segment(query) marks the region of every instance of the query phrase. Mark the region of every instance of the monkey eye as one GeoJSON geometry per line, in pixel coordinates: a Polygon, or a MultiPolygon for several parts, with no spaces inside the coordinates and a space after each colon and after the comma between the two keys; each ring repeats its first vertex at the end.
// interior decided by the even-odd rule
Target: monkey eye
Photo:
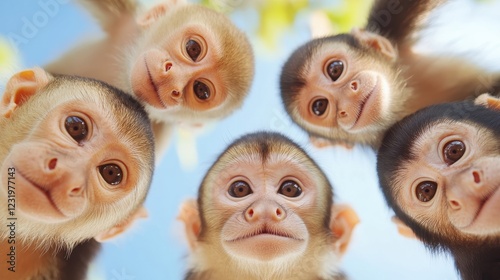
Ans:
{"type": "Polygon", "coordinates": [[[201,100],[206,100],[211,97],[209,96],[211,95],[209,86],[204,83],[199,81],[195,81],[193,87],[194,92],[197,98],[201,100]]]}
{"type": "Polygon", "coordinates": [[[449,165],[451,165],[460,159],[464,154],[466,150],[465,144],[462,141],[456,140],[449,142],[445,144],[443,151],[444,161],[449,165]]]}
{"type": "Polygon", "coordinates": [[[302,189],[301,188],[295,181],[289,180],[287,181],[285,181],[280,187],[278,191],[278,193],[288,197],[298,197],[302,193],[302,189]]]}
{"type": "Polygon", "coordinates": [[[118,165],[114,164],[106,164],[99,166],[99,171],[101,175],[106,182],[111,185],[117,185],[122,182],[123,174],[121,169],[118,165]]]}
{"type": "Polygon", "coordinates": [[[88,134],[88,130],[87,125],[83,119],[79,117],[75,116],[71,116],[66,118],[65,123],[65,128],[66,130],[69,134],[75,141],[79,142],[85,139],[88,134]]]}
{"type": "Polygon", "coordinates": [[[416,192],[417,197],[420,201],[425,202],[432,200],[435,195],[437,188],[437,183],[436,183],[432,181],[423,181],[417,185],[416,192]]]}
{"type": "Polygon", "coordinates": [[[320,116],[324,114],[328,106],[329,102],[326,98],[322,98],[314,101],[311,108],[313,113],[318,116],[320,116]]]}
{"type": "Polygon", "coordinates": [[[332,80],[333,81],[337,81],[343,72],[344,68],[344,65],[342,61],[336,60],[328,64],[327,69],[327,73],[332,80]]]}
{"type": "Polygon", "coordinates": [[[197,41],[190,39],[186,44],[186,49],[187,53],[191,59],[195,62],[196,62],[202,51],[202,49],[200,45],[197,41]]]}
{"type": "Polygon", "coordinates": [[[236,197],[238,198],[246,196],[254,192],[252,190],[249,185],[249,184],[243,181],[236,181],[231,184],[228,190],[228,192],[232,197],[236,197]]]}

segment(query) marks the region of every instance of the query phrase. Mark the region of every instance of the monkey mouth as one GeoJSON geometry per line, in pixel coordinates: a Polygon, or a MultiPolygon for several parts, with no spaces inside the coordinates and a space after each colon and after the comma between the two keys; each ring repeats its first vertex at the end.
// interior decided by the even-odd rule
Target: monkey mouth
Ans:
{"type": "Polygon", "coordinates": [[[365,108],[365,106],[369,100],[370,98],[374,93],[377,88],[379,83],[378,78],[377,81],[375,85],[371,90],[363,99],[360,104],[356,120],[355,121],[351,128],[355,128],[358,123],[359,119],[360,120],[365,108]]]}
{"type": "Polygon", "coordinates": [[[290,233],[284,230],[274,227],[270,227],[270,226],[266,224],[253,231],[251,231],[245,234],[234,239],[228,240],[230,242],[235,242],[255,237],[262,236],[272,236],[291,239],[296,240],[302,241],[303,239],[298,238],[294,236],[290,233]]]}
{"type": "Polygon", "coordinates": [[[53,208],[61,215],[65,217],[67,217],[66,216],[57,205],[54,201],[52,197],[47,189],[41,185],[35,182],[28,176],[27,176],[21,172],[20,171],[20,170],[16,168],[17,174],[17,175],[21,177],[30,184],[36,189],[38,189],[47,199],[53,208]]]}
{"type": "Polygon", "coordinates": [[[152,87],[154,91],[154,93],[157,99],[163,108],[165,108],[167,107],[164,103],[159,94],[159,92],[158,88],[155,83],[153,79],[147,62],[145,57],[144,56],[144,61],[150,84],[152,87]]]}

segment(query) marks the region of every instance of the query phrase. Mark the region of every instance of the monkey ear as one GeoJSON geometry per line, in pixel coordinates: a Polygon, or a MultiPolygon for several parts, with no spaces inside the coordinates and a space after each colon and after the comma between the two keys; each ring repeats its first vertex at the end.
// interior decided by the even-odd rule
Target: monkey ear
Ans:
{"type": "Polygon", "coordinates": [[[10,78],[5,87],[5,89],[0,106],[0,114],[8,119],[14,110],[19,106],[20,106],[32,96],[37,93],[39,89],[47,85],[52,78],[52,76],[40,68],[36,67],[35,68],[22,71],[15,74],[10,78]]]}
{"type": "Polygon", "coordinates": [[[410,228],[399,219],[398,217],[394,216],[391,219],[394,224],[396,224],[398,232],[403,236],[409,238],[414,239],[418,239],[418,238],[414,233],[412,229],[410,228]]]}
{"type": "Polygon", "coordinates": [[[392,61],[395,61],[397,57],[397,52],[391,42],[386,38],[378,34],[364,30],[361,30],[357,28],[353,28],[350,34],[357,39],[364,45],[377,51],[385,56],[392,61]]]}
{"type": "Polygon", "coordinates": [[[99,242],[105,242],[110,240],[116,237],[124,232],[129,229],[130,229],[134,222],[139,219],[148,217],[148,213],[145,207],[141,206],[134,214],[123,222],[117,225],[98,234],[94,237],[95,240],[99,242]]]}
{"type": "Polygon", "coordinates": [[[201,229],[201,221],[198,206],[196,200],[190,199],[184,202],[183,202],[180,208],[179,214],[177,218],[183,222],[185,226],[186,237],[187,237],[190,249],[194,250],[196,247],[198,239],[201,229]]]}
{"type": "Polygon", "coordinates": [[[165,14],[170,9],[175,5],[184,4],[186,0],[167,0],[169,1],[164,1],[154,6],[144,13],[137,19],[137,23],[140,27],[145,28],[147,28],[153,23],[165,14]]]}
{"type": "Polygon", "coordinates": [[[496,110],[500,110],[500,99],[491,95],[487,93],[484,93],[477,97],[474,102],[477,105],[481,105],[486,107],[490,109],[496,110]]]}
{"type": "Polygon", "coordinates": [[[351,238],[354,228],[359,222],[359,217],[351,206],[343,204],[332,206],[331,214],[330,227],[331,231],[335,238],[335,242],[334,243],[335,249],[340,255],[344,254],[350,242],[351,238]]]}

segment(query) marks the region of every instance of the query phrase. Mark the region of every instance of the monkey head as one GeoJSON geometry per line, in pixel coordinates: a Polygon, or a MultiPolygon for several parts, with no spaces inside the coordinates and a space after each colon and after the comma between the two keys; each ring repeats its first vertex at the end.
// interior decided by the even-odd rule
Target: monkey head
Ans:
{"type": "MultiPolygon", "coordinates": [[[[41,69],[37,68],[15,74],[8,82],[2,101],[0,126],[3,132],[0,153],[2,171],[0,177],[8,186],[1,188],[2,206],[11,198],[15,198],[15,214],[21,226],[16,231],[20,238],[37,242],[58,240],[70,245],[92,237],[103,240],[124,229],[124,222],[140,209],[149,188],[154,164],[152,133],[147,115],[141,105],[128,95],[106,84],[88,79],[65,76],[52,76],[41,69]]],[[[0,215],[7,215],[5,210],[0,215]]]]}
{"type": "Polygon", "coordinates": [[[184,204],[180,217],[185,223],[188,237],[196,264],[191,270],[197,272],[209,271],[211,276],[220,279],[231,278],[238,271],[249,277],[270,277],[274,279],[281,279],[291,275],[295,277],[330,276],[338,272],[338,258],[347,245],[353,228],[357,221],[357,216],[348,206],[332,205],[332,189],[325,175],[307,154],[295,144],[283,136],[275,133],[257,133],[244,136],[229,146],[207,173],[201,185],[197,204],[193,202],[184,204]]]}
{"type": "Polygon", "coordinates": [[[281,96],[286,110],[291,117],[293,121],[313,136],[317,136],[337,142],[366,144],[376,146],[386,128],[399,116],[402,104],[406,99],[401,93],[404,86],[398,79],[399,73],[396,62],[397,52],[391,42],[382,36],[370,32],[355,29],[349,34],[342,34],[329,37],[315,39],[298,48],[289,58],[283,67],[280,79],[281,96]]]}
{"type": "Polygon", "coordinates": [[[154,119],[178,122],[204,123],[222,118],[226,116],[241,105],[249,89],[253,75],[253,55],[251,47],[244,33],[237,29],[230,20],[221,14],[202,6],[189,4],[169,6],[161,3],[147,12],[139,19],[139,23],[144,29],[144,36],[131,53],[129,69],[130,87],[139,99],[145,102],[147,110],[154,119]]]}
{"type": "MultiPolygon", "coordinates": [[[[405,118],[389,130],[385,136],[378,154],[377,167],[381,187],[388,203],[402,223],[408,226],[417,237],[432,247],[441,247],[452,248],[476,245],[483,242],[500,244],[500,222],[497,217],[500,210],[500,144],[498,140],[500,136],[500,116],[499,111],[468,101],[431,106],[405,118]]],[[[487,97],[496,104],[500,104],[497,99],[487,97]]]]}

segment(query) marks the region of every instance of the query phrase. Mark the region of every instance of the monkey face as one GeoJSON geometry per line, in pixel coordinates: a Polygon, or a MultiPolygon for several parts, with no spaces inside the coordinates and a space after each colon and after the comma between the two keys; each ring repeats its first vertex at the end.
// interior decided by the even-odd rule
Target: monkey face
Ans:
{"type": "Polygon", "coordinates": [[[329,43],[322,45],[311,58],[309,68],[305,78],[307,82],[300,92],[297,102],[298,112],[305,121],[318,126],[330,128],[338,128],[350,133],[371,130],[381,119],[385,119],[390,91],[388,81],[384,73],[372,65],[365,63],[344,45],[329,43]]]}
{"type": "Polygon", "coordinates": [[[331,188],[322,174],[312,162],[308,162],[307,156],[290,144],[284,145],[280,143],[281,139],[267,139],[261,145],[258,141],[235,145],[227,150],[208,174],[203,185],[203,220],[210,221],[201,232],[204,237],[210,236],[218,242],[227,254],[242,260],[289,260],[303,256],[312,240],[323,238],[329,234],[325,224],[328,218],[325,209],[331,209],[331,188]],[[315,215],[316,219],[307,218],[315,215]]]}
{"type": "Polygon", "coordinates": [[[477,125],[464,122],[444,121],[431,127],[420,135],[411,146],[410,153],[417,157],[413,160],[405,163],[396,174],[398,178],[392,187],[392,191],[402,210],[424,227],[431,231],[457,231],[463,234],[469,234],[481,236],[500,236],[500,223],[498,219],[498,214],[500,210],[500,158],[496,136],[490,131],[477,125]]]}
{"type": "Polygon", "coordinates": [[[199,111],[209,110],[221,104],[225,98],[226,92],[217,69],[218,62],[220,58],[217,51],[220,47],[214,35],[204,26],[197,24],[191,24],[174,30],[156,46],[148,49],[138,57],[132,69],[131,76],[132,88],[139,98],[156,109],[177,111],[183,106],[192,110],[199,111]]]}
{"type": "MultiPolygon", "coordinates": [[[[36,222],[46,224],[83,220],[90,216],[101,217],[113,208],[125,203],[131,203],[136,192],[146,193],[147,185],[140,181],[145,179],[134,170],[142,170],[131,149],[123,140],[116,125],[117,119],[101,109],[101,105],[91,102],[70,101],[58,105],[41,119],[33,120],[31,132],[24,140],[13,145],[2,166],[6,170],[15,170],[11,180],[15,182],[16,203],[17,214],[36,222]]],[[[1,174],[2,180],[7,181],[9,174],[1,174]]],[[[2,192],[8,192],[7,188],[2,188],[2,192]]]]}
{"type": "Polygon", "coordinates": [[[193,5],[179,5],[157,19],[146,31],[143,39],[138,47],[137,56],[131,61],[129,78],[131,87],[136,96],[147,104],[147,109],[154,118],[173,122],[188,121],[199,123],[223,117],[231,110],[239,106],[247,92],[253,75],[253,58],[250,46],[243,33],[236,29],[229,20],[222,15],[201,6],[193,5]]]}

